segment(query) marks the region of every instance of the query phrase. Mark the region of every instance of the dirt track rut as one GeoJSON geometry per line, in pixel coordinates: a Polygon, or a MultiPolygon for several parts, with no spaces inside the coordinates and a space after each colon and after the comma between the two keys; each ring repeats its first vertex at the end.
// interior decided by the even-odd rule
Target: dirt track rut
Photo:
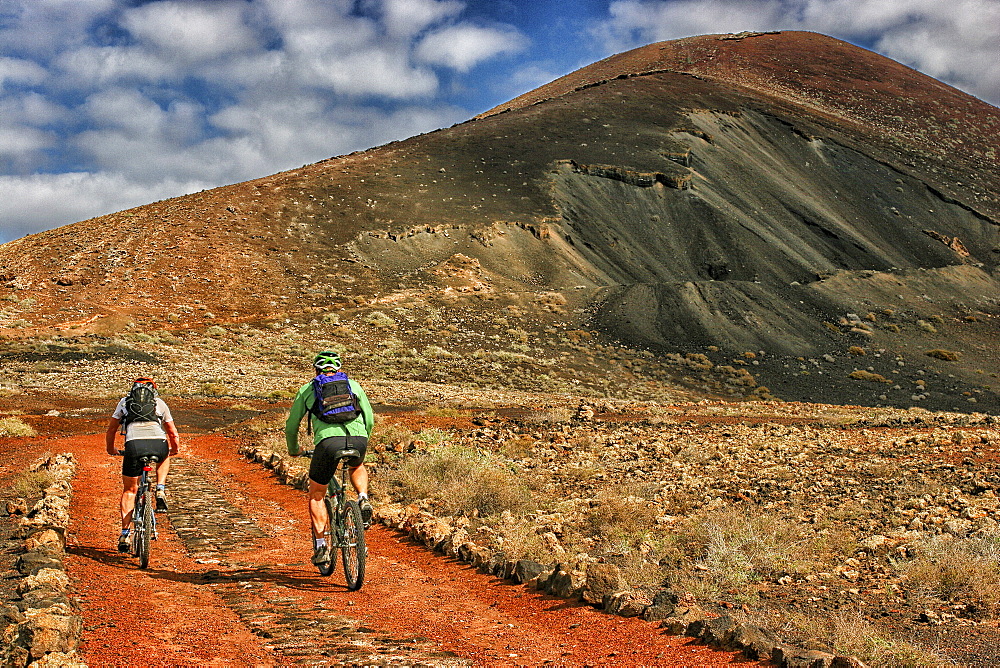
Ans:
{"type": "Polygon", "coordinates": [[[139,571],[133,558],[114,551],[120,459],[104,456],[102,435],[52,440],[46,447],[78,455],[67,566],[81,597],[86,630],[80,653],[90,665],[256,664],[505,665],[571,664],[717,665],[740,661],[731,653],[716,652],[685,639],[663,635],[653,624],[606,615],[590,608],[506,584],[430,552],[401,535],[378,526],[369,532],[368,576],[361,592],[347,592],[339,567],[331,578],[320,577],[309,561],[304,494],[277,483],[268,472],[236,456],[233,441],[217,435],[185,437],[186,446],[173,465],[169,485],[171,506],[154,547],[149,570],[139,571]]]}

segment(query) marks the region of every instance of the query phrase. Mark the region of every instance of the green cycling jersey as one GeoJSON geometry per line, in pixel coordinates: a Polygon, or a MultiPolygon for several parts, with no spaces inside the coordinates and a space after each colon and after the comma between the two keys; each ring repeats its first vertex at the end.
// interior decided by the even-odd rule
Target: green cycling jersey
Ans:
{"type": "Polygon", "coordinates": [[[312,425],[314,445],[326,438],[334,436],[360,436],[369,437],[374,425],[374,414],[367,395],[356,381],[349,379],[351,389],[357,397],[361,415],[353,420],[345,423],[327,423],[310,414],[310,410],[315,400],[312,381],[307,382],[298,390],[285,425],[285,436],[287,451],[292,455],[299,454],[298,439],[299,425],[303,417],[308,414],[312,425]]]}

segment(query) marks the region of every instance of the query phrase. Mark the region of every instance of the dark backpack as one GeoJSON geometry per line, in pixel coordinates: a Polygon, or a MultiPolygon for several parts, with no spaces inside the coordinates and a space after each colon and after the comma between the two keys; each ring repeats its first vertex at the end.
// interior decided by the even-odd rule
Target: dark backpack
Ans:
{"type": "Polygon", "coordinates": [[[125,415],[123,421],[123,426],[136,422],[159,422],[160,418],[156,413],[156,406],[157,392],[152,386],[146,383],[134,383],[125,399],[125,415]]]}
{"type": "Polygon", "coordinates": [[[344,423],[352,421],[362,414],[358,399],[351,389],[347,374],[341,371],[331,375],[320,373],[312,380],[314,402],[309,411],[323,422],[332,423],[344,423]]]}

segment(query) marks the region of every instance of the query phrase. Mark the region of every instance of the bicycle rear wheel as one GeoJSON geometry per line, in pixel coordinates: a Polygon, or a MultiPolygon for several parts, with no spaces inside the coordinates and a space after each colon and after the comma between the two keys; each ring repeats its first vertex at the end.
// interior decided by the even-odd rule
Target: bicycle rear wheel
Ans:
{"type": "Polygon", "coordinates": [[[330,576],[335,572],[337,561],[335,557],[332,526],[336,517],[336,506],[332,498],[326,496],[325,504],[328,516],[326,525],[324,529],[327,542],[330,546],[331,558],[329,562],[316,565],[319,571],[322,576],[330,576]]]}
{"type": "Polygon", "coordinates": [[[356,591],[360,589],[364,580],[367,553],[365,541],[364,528],[360,508],[357,501],[351,500],[346,502],[342,512],[340,524],[343,529],[343,535],[341,539],[341,546],[345,577],[349,590],[356,591]]]}
{"type": "Polygon", "coordinates": [[[155,494],[151,485],[147,484],[142,492],[143,496],[142,510],[141,515],[142,528],[139,547],[139,567],[144,569],[148,567],[150,551],[150,542],[153,531],[153,524],[154,520],[153,515],[155,508],[155,494]]]}

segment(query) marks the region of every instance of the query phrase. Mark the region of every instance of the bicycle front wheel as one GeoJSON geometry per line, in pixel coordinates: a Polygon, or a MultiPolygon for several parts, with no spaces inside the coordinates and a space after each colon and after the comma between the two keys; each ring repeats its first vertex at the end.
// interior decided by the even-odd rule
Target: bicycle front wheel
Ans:
{"type": "Polygon", "coordinates": [[[151,485],[147,485],[143,493],[143,499],[141,516],[142,528],[139,547],[139,567],[144,569],[148,567],[150,551],[150,542],[154,527],[153,523],[154,519],[153,515],[155,508],[155,494],[151,485]]]}
{"type": "Polygon", "coordinates": [[[365,541],[364,526],[358,501],[350,500],[345,504],[340,519],[340,525],[343,530],[341,546],[345,577],[349,591],[356,591],[360,589],[364,580],[367,553],[365,541]]]}

